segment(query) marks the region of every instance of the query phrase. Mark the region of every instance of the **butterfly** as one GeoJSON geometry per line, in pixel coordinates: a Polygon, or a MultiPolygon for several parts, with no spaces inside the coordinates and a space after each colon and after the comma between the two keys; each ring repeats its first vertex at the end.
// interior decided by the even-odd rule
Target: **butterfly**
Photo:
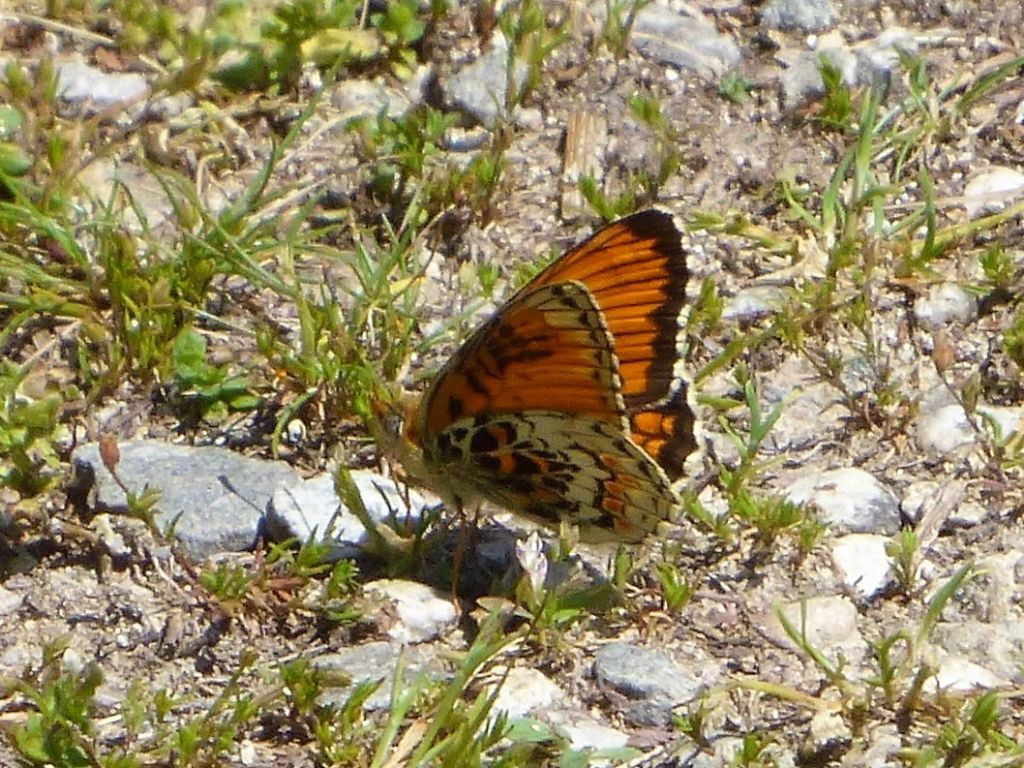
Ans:
{"type": "Polygon", "coordinates": [[[436,376],[416,408],[406,415],[399,458],[410,475],[451,501],[483,499],[553,526],[563,519],[579,526],[582,540],[639,541],[672,515],[680,503],[672,483],[683,475],[685,458],[696,449],[695,417],[687,399],[687,384],[676,373],[680,313],[684,304],[688,270],[679,232],[669,214],[649,209],[609,224],[566,252],[521,289],[475,331],[436,376]]]}

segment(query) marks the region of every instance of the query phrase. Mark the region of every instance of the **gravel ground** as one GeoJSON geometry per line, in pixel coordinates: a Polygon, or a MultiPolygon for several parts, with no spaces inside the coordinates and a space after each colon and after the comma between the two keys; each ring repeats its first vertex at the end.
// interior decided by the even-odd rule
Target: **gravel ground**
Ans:
{"type": "MultiPolygon", "coordinates": [[[[716,515],[728,506],[715,472],[740,460],[726,429],[749,430],[746,408],[715,415],[714,399],[743,397],[732,368],[741,361],[755,378],[763,408],[784,407],[760,454],[755,489],[817,504],[827,529],[808,552],[793,534],[767,539],[752,525],[728,542],[688,525],[673,556],[698,591],[682,613],[666,611],[654,587],[634,588],[627,604],[574,625],[556,643],[520,645],[507,661],[524,674],[522,699],[551,700],[532,714],[561,724],[584,745],[633,745],[651,764],[727,765],[750,733],[771,742],[761,760],[787,765],[892,765],[914,759],[909,751],[936,743],[936,709],[904,723],[897,701],[865,693],[879,670],[872,651],[885,637],[935,624],[922,656],[936,674],[923,684],[927,693],[941,686],[947,703],[988,688],[1005,690],[1003,732],[1021,744],[1024,560],[1019,460],[993,458],[992,441],[968,424],[962,405],[967,388],[978,390],[979,409],[1009,432],[1021,423],[1021,374],[1000,343],[1020,312],[1020,292],[986,290],[978,257],[991,246],[1003,246],[1019,279],[1022,260],[1020,213],[910,275],[897,273],[898,246],[878,252],[866,325],[857,329],[834,312],[804,326],[802,352],[772,339],[698,381],[706,443],[701,504],[716,515]],[[906,580],[890,568],[885,547],[901,529],[915,531],[920,545],[906,580]],[[668,717],[690,711],[698,695],[705,696],[707,745],[687,743],[668,717]],[[928,616],[929,600],[968,562],[977,569],[937,616],[928,616]],[[816,661],[780,625],[778,607],[841,674],[816,661]],[[851,701],[871,701],[863,712],[850,713],[851,701]]],[[[498,297],[520,264],[548,257],[593,229],[594,219],[567,220],[563,176],[566,126],[581,112],[604,122],[608,136],[594,151],[607,190],[623,189],[630,174],[649,169],[659,150],[651,131],[632,117],[628,101],[637,92],[656,95],[682,155],[680,169],[661,187],[656,204],[686,224],[705,212],[755,226],[789,248],[772,248],[750,228],[686,231],[693,298],[707,279],[717,285],[726,318],[710,333],[690,339],[686,365],[695,372],[722,354],[733,339],[771,326],[787,298],[824,278],[827,242],[796,218],[777,193],[780,178],[810,190],[824,190],[851,139],[820,125],[824,100],[807,65],[826,50],[853,79],[891,77],[886,106],[908,94],[892,48],[894,40],[919,56],[932,83],[970,79],[1024,54],[1024,15],[1019,4],[1002,2],[847,2],[674,4],[662,12],[708,22],[687,37],[638,24],[637,49],[619,59],[588,45],[601,26],[591,13],[574,15],[568,40],[548,57],[538,86],[514,120],[503,178],[488,222],[455,209],[437,227],[453,236],[427,242],[436,253],[423,290],[422,331],[478,298],[457,289],[461,264],[499,266],[498,297]],[[665,62],[664,46],[683,42],[699,52],[697,71],[665,62]],[[718,91],[726,70],[740,73],[751,90],[738,104],[718,91]]],[[[0,677],[17,678],[40,666],[44,642],[66,638],[61,668],[73,671],[98,661],[105,677],[96,694],[98,743],[123,734],[119,705],[132,683],[174,694],[182,716],[208,708],[249,651],[258,659],[245,684],[299,654],[328,658],[356,649],[337,664],[351,673],[360,659],[379,671],[394,663],[394,603],[366,598],[364,619],[339,630],[268,595],[264,610],[231,613],[199,587],[187,563],[151,537],[142,524],[72,508],[63,488],[37,505],[45,532],[10,547],[0,535],[0,677]]],[[[914,160],[928,166],[942,226],[976,220],[1024,186],[1024,88],[1019,71],[918,147],[914,160]]],[[[274,181],[328,194],[314,215],[349,207],[363,223],[378,221],[351,135],[339,127],[352,106],[350,82],[331,88],[274,181]]],[[[183,424],[129,383],[118,397],[70,420],[78,435],[221,444],[263,459],[269,455],[268,413],[217,428],[183,424]]],[[[458,77],[482,56],[478,19],[468,8],[453,11],[425,48],[432,83],[410,96],[445,104],[458,77]]],[[[283,98],[271,106],[237,103],[232,170],[208,182],[208,197],[232,198],[270,152],[269,126],[303,105],[283,98]]],[[[313,765],[307,734],[268,714],[219,765],[313,765]]],[[[352,423],[324,424],[309,417],[305,442],[283,453],[304,474],[323,469],[339,434],[355,457],[371,457],[364,435],[352,423]]],[[[267,315],[288,328],[295,323],[290,306],[228,281],[222,314],[245,328],[267,315]]],[[[474,621],[453,622],[440,611],[438,636],[416,646],[417,664],[444,676],[448,651],[465,649],[474,621]]],[[[0,54],[37,61],[45,49],[33,24],[10,18],[0,54]]],[[[226,333],[214,351],[242,364],[260,365],[251,343],[226,333]]],[[[82,38],[48,30],[62,58],[79,50],[99,70],[106,64],[82,38]]],[[[25,719],[25,700],[0,684],[0,723],[12,728],[25,719]]],[[[187,169],[190,146],[168,118],[166,163],[187,169]]],[[[118,151],[124,160],[160,122],[132,123],[118,151]]],[[[520,526],[501,517],[483,532],[511,548],[520,526]]],[[[920,190],[909,186],[903,198],[885,200],[893,221],[920,199],[920,190]]],[[[299,265],[336,282],[351,279],[335,261],[299,265]]],[[[489,135],[467,117],[452,143],[489,135]]],[[[429,368],[451,351],[439,344],[431,356],[413,360],[413,372],[429,368]]],[[[860,297],[848,278],[837,290],[836,307],[860,297]]],[[[102,184],[104,154],[85,170],[102,184]]],[[[17,763],[11,747],[0,744],[0,766],[17,763]]],[[[403,93],[401,82],[379,78],[374,84],[403,93]]],[[[226,561],[253,565],[252,554],[232,554],[226,561]]],[[[161,198],[155,192],[146,212],[158,216],[161,198]]],[[[582,553],[601,568],[608,553],[582,553]]],[[[52,377],[68,367],[54,355],[52,377]]],[[[129,184],[144,194],[145,173],[129,184]]]]}

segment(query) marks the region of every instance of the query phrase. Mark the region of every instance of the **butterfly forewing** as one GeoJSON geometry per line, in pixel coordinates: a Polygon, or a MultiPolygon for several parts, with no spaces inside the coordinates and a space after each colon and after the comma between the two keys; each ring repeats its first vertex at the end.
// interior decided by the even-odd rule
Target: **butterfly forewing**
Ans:
{"type": "Polygon", "coordinates": [[[532,285],[574,280],[583,283],[592,295],[613,338],[623,385],[622,392],[627,408],[632,411],[669,397],[678,381],[674,369],[678,354],[679,317],[684,304],[688,271],[679,233],[670,214],[654,210],[648,210],[614,222],[570,250],[536,277],[532,285]]]}
{"type": "Polygon", "coordinates": [[[621,383],[610,337],[601,315],[587,289],[575,283],[562,283],[523,290],[472,335],[439,375],[424,401],[418,421],[419,439],[426,444],[459,418],[518,412],[543,405],[544,409],[587,416],[626,429],[624,408],[620,393],[621,383]]]}

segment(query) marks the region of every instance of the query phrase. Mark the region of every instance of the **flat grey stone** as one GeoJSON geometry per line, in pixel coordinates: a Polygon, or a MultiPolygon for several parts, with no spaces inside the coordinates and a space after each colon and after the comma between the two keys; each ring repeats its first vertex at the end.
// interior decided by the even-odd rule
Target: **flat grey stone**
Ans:
{"type": "MultiPolygon", "coordinates": [[[[959,403],[948,403],[923,409],[918,419],[915,437],[919,448],[933,455],[949,454],[965,446],[973,445],[978,440],[978,433],[973,429],[966,413],[959,403]]],[[[976,423],[980,426],[982,432],[1004,441],[1020,427],[1024,412],[1021,408],[1001,406],[979,405],[977,409],[976,423]]]]}
{"type": "Polygon", "coordinates": [[[1024,173],[1014,168],[1002,166],[991,166],[973,174],[964,186],[964,205],[970,218],[975,218],[980,215],[997,212],[1024,195],[1024,173]]]}
{"type": "Polygon", "coordinates": [[[623,717],[633,725],[661,727],[670,723],[672,707],[690,701],[697,696],[703,684],[701,677],[677,664],[664,652],[625,642],[614,642],[601,648],[595,656],[594,671],[599,685],[610,688],[628,699],[629,703],[622,710],[623,717]]]}
{"type": "Polygon", "coordinates": [[[918,445],[925,452],[935,455],[942,455],[950,453],[963,446],[974,444],[975,435],[963,407],[957,403],[950,403],[939,407],[923,411],[918,418],[915,437],[918,445]]]}
{"type": "Polygon", "coordinates": [[[764,317],[776,314],[784,305],[787,298],[792,292],[778,286],[768,285],[742,287],[734,296],[728,299],[722,313],[723,320],[733,320],[743,322],[748,322],[764,317]]]}
{"type": "MultiPolygon", "coordinates": [[[[508,62],[508,43],[500,32],[491,37],[491,47],[472,63],[461,70],[442,85],[447,103],[486,127],[492,127],[506,111],[508,88],[507,70],[508,62]]],[[[528,71],[526,64],[517,60],[513,66],[513,77],[517,88],[521,88],[525,82],[528,71]]]]}
{"type": "MultiPolygon", "coordinates": [[[[856,606],[849,598],[837,596],[808,597],[805,601],[794,601],[781,606],[781,612],[797,634],[834,661],[841,656],[856,667],[866,657],[867,645],[860,632],[857,623],[859,614],[856,606]]],[[[795,652],[800,652],[787,633],[773,611],[765,620],[766,629],[779,643],[792,648],[795,652]]]]}
{"type": "Polygon", "coordinates": [[[0,652],[0,675],[7,676],[14,678],[20,677],[33,663],[34,657],[33,650],[29,648],[24,644],[19,644],[8,647],[0,652]]]}
{"type": "Polygon", "coordinates": [[[983,506],[976,502],[967,500],[961,503],[953,510],[948,519],[948,524],[947,528],[970,528],[983,522],[988,516],[988,510],[983,506]]]}
{"type": "Polygon", "coordinates": [[[320,704],[338,706],[346,701],[353,685],[365,682],[381,682],[363,706],[366,711],[379,711],[389,708],[393,681],[400,653],[404,653],[403,681],[407,684],[419,671],[424,671],[435,680],[448,680],[451,676],[430,645],[420,645],[405,647],[398,643],[385,641],[377,641],[340,649],[336,652],[314,659],[313,664],[318,670],[326,672],[339,671],[351,678],[352,685],[325,690],[320,699],[320,704]]]}
{"type": "Polygon", "coordinates": [[[176,202],[169,197],[167,189],[160,184],[158,178],[151,172],[131,162],[124,162],[101,156],[89,163],[79,175],[79,180],[95,200],[106,201],[116,188],[122,188],[130,194],[133,205],[126,208],[121,218],[122,224],[134,232],[141,232],[147,228],[158,228],[173,217],[176,202]]]}
{"type": "Polygon", "coordinates": [[[978,307],[976,298],[957,283],[948,282],[930,285],[926,294],[917,298],[914,304],[914,316],[923,329],[934,331],[952,323],[967,324],[977,316],[978,307]]]}
{"type": "Polygon", "coordinates": [[[858,82],[864,85],[886,85],[893,71],[899,69],[901,54],[915,54],[920,46],[914,33],[900,27],[891,27],[882,30],[878,36],[861,42],[853,46],[858,60],[858,82]]]}
{"type": "Polygon", "coordinates": [[[944,622],[937,624],[932,636],[932,641],[947,654],[981,665],[997,677],[1012,681],[1019,686],[1024,680],[1024,673],[1019,662],[1024,655],[1024,624],[1015,613],[996,623],[972,620],[960,622],[944,622]]]}
{"type": "Polygon", "coordinates": [[[848,744],[852,739],[852,733],[849,726],[843,716],[838,711],[822,708],[813,715],[809,727],[811,742],[820,750],[828,749],[829,745],[836,744],[848,744]]]}
{"type": "Polygon", "coordinates": [[[108,73],[79,61],[68,61],[57,64],[58,94],[64,100],[73,103],[86,103],[93,106],[99,111],[121,104],[130,104],[145,98],[149,92],[149,86],[144,77],[135,73],[108,73]]]}
{"type": "Polygon", "coordinates": [[[426,585],[405,580],[380,579],[364,585],[364,593],[394,603],[394,618],[386,630],[389,638],[404,643],[418,643],[436,639],[448,628],[456,623],[458,616],[452,601],[426,585]]]}
{"type": "Polygon", "coordinates": [[[791,355],[776,366],[771,377],[766,378],[762,392],[763,407],[766,414],[781,406],[781,414],[769,434],[767,447],[776,452],[805,449],[819,443],[826,432],[842,417],[846,410],[835,387],[822,381],[820,376],[805,360],[791,355]]]}
{"type": "Polygon", "coordinates": [[[537,710],[546,711],[556,704],[564,701],[566,696],[556,683],[538,670],[525,667],[515,667],[509,670],[497,693],[492,711],[492,716],[502,712],[511,718],[521,718],[537,710]]]}
{"type": "Polygon", "coordinates": [[[24,599],[24,597],[0,585],[0,616],[4,616],[13,613],[19,609],[24,599]]]}
{"type": "Polygon", "coordinates": [[[874,534],[850,534],[835,539],[830,545],[833,560],[845,584],[864,598],[869,599],[880,593],[892,580],[891,559],[885,549],[891,541],[890,537],[874,534]]]}
{"type": "Polygon", "coordinates": [[[791,63],[789,67],[782,72],[780,80],[785,108],[792,110],[806,102],[825,94],[825,85],[821,70],[824,61],[837,68],[843,83],[853,87],[858,81],[858,63],[854,54],[848,50],[830,48],[825,50],[815,51],[801,51],[791,63]]]}
{"type": "MultiPolygon", "coordinates": [[[[294,538],[304,542],[313,537],[332,545],[325,559],[331,561],[354,557],[362,553],[370,538],[361,521],[338,499],[332,474],[323,474],[309,479],[292,479],[274,489],[266,520],[267,533],[272,540],[279,541],[294,538]]],[[[407,531],[416,526],[430,503],[418,491],[398,487],[391,479],[371,471],[353,470],[351,476],[369,516],[376,524],[389,526],[398,531],[407,531]]]]}
{"type": "MultiPolygon", "coordinates": [[[[903,747],[903,739],[896,725],[884,724],[873,728],[866,734],[863,752],[857,755],[856,765],[860,768],[893,768],[901,763],[897,758],[903,747]]],[[[847,765],[854,765],[853,761],[847,761],[847,765]]]]}
{"type": "Polygon", "coordinates": [[[546,718],[569,743],[570,748],[574,750],[615,750],[625,748],[629,741],[629,734],[600,722],[585,713],[560,711],[547,712],[546,718]]]}
{"type": "Polygon", "coordinates": [[[1020,429],[1024,422],[1024,408],[1013,406],[998,406],[986,404],[980,404],[977,409],[979,414],[983,419],[986,430],[1000,441],[1004,441],[1020,429]]]}
{"type": "Polygon", "coordinates": [[[769,0],[761,9],[761,20],[766,26],[777,29],[793,29],[809,32],[817,32],[826,29],[832,25],[834,16],[831,0],[769,0]]]}
{"type": "Polygon", "coordinates": [[[373,118],[383,114],[390,118],[399,118],[409,110],[412,104],[407,94],[391,87],[380,81],[373,81],[353,79],[347,79],[341,81],[334,86],[330,96],[332,105],[339,111],[341,119],[348,121],[366,118],[373,118]]]}
{"type": "Polygon", "coordinates": [[[924,689],[932,695],[942,692],[968,692],[976,690],[1009,687],[1011,681],[996,674],[986,667],[959,656],[948,656],[939,661],[937,670],[934,675],[925,682],[924,689]]]}
{"type": "MultiPolygon", "coordinates": [[[[156,504],[155,523],[163,530],[177,519],[174,534],[191,557],[198,559],[218,552],[247,550],[255,544],[263,516],[275,487],[286,482],[295,482],[300,476],[286,463],[249,458],[222,448],[179,446],[156,441],[127,441],[119,444],[120,461],[116,468],[119,479],[136,495],[148,488],[159,490],[162,494],[156,504]]],[[[127,500],[124,492],[101,462],[98,443],[84,445],[75,451],[72,458],[77,478],[90,493],[96,509],[124,514],[127,510],[127,500]]]]}
{"type": "Polygon", "coordinates": [[[912,523],[917,524],[931,504],[938,498],[941,488],[940,483],[932,480],[920,480],[910,484],[903,490],[900,505],[903,516],[912,523]]]}
{"type": "Polygon", "coordinates": [[[738,64],[740,60],[740,51],[731,39],[719,33],[712,22],[699,13],[681,13],[660,5],[651,4],[643,8],[637,15],[631,35],[632,44],[640,54],[646,58],[685,69],[710,80],[720,77],[738,64]]]}
{"type": "Polygon", "coordinates": [[[835,529],[846,532],[895,534],[900,528],[899,504],[895,495],[869,473],[858,468],[849,467],[824,471],[801,478],[789,486],[786,492],[786,500],[796,504],[812,504],[818,509],[820,519],[835,529]]]}

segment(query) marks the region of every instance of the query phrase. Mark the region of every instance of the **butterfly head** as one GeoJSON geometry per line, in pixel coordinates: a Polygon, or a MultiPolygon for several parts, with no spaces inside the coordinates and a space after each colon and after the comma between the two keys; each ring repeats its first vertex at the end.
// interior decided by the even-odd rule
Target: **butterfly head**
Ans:
{"type": "Polygon", "coordinates": [[[420,479],[425,474],[423,457],[419,437],[419,397],[407,393],[399,396],[379,396],[373,402],[371,431],[377,443],[381,456],[391,461],[397,461],[413,478],[420,479]]]}

